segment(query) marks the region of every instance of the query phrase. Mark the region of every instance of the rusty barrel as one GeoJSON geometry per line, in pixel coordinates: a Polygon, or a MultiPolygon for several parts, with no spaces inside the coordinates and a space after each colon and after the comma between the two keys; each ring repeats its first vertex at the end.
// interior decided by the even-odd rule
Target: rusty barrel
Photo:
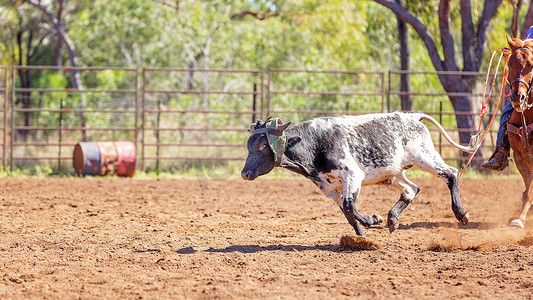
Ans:
{"type": "Polygon", "coordinates": [[[116,147],[114,142],[97,142],[98,147],[100,151],[100,166],[101,166],[99,175],[115,175],[118,168],[118,155],[116,147]]]}
{"type": "Polygon", "coordinates": [[[136,148],[134,143],[130,141],[117,141],[113,143],[115,144],[118,155],[118,163],[117,176],[124,176],[131,177],[135,174],[136,160],[136,148]]]}
{"type": "Polygon", "coordinates": [[[99,175],[101,170],[100,155],[100,151],[97,142],[81,142],[75,145],[73,157],[73,166],[77,175],[99,175]]]}
{"type": "Polygon", "coordinates": [[[81,142],[76,145],[74,149],[73,164],[76,174],[81,175],[114,175],[131,177],[135,174],[136,154],[135,143],[128,141],[115,141],[113,142],[81,142]]]}

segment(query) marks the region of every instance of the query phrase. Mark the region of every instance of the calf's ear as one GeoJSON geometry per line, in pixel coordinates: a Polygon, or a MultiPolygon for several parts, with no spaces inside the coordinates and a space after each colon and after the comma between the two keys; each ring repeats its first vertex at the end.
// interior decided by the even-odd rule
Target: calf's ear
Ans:
{"type": "Polygon", "coordinates": [[[288,150],[295,146],[295,145],[301,141],[301,137],[295,136],[297,137],[292,137],[288,138],[286,148],[286,150],[288,150]]]}

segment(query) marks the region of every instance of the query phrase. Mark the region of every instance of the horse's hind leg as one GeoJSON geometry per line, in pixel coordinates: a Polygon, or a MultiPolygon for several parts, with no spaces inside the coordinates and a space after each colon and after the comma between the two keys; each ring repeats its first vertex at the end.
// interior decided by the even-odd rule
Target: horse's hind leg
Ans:
{"type": "Polygon", "coordinates": [[[532,182],[530,182],[526,190],[523,194],[522,201],[523,201],[520,215],[518,219],[515,219],[510,222],[510,225],[513,226],[524,228],[525,223],[526,221],[526,217],[529,209],[533,204],[533,191],[531,187],[532,182]]]}

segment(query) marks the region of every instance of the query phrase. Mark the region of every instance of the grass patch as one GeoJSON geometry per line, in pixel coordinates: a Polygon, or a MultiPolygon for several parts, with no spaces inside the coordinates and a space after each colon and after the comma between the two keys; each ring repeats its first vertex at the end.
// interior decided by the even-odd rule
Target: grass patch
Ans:
{"type": "MultiPolygon", "coordinates": [[[[244,166],[244,161],[185,161],[181,162],[174,162],[174,165],[162,165],[159,170],[154,168],[154,166],[148,166],[146,171],[137,170],[133,178],[142,179],[187,179],[210,180],[240,179],[242,167],[244,166]]],[[[49,165],[16,165],[14,169],[0,167],[0,178],[7,177],[29,177],[33,176],[42,177],[51,176],[72,177],[76,176],[70,163],[66,162],[61,164],[60,171],[55,164],[49,165]]],[[[509,168],[502,172],[494,172],[492,171],[480,172],[469,166],[460,178],[471,179],[489,179],[520,178],[520,175],[514,163],[510,163],[509,168]]],[[[282,168],[274,168],[271,172],[261,177],[265,179],[304,178],[303,176],[282,168]]],[[[416,168],[412,168],[405,173],[408,178],[430,178],[434,176],[416,168]]]]}

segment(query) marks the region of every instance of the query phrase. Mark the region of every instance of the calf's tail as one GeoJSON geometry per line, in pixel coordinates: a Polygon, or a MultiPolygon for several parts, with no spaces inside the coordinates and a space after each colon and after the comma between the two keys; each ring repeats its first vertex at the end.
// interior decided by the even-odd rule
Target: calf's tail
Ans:
{"type": "Polygon", "coordinates": [[[419,121],[425,120],[431,123],[436,127],[449,143],[458,149],[465,152],[471,153],[475,151],[479,147],[481,143],[480,134],[481,132],[474,135],[470,138],[469,146],[463,146],[455,142],[449,135],[441,125],[440,123],[430,116],[425,114],[421,114],[419,121]]]}

